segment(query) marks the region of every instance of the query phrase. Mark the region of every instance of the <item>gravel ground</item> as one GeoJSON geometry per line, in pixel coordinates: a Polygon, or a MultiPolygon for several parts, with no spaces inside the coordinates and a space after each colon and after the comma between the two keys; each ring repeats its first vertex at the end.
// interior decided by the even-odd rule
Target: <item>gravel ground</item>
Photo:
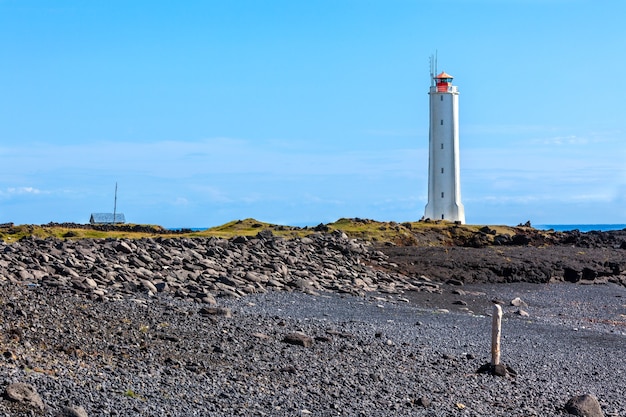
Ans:
{"type": "Polygon", "coordinates": [[[272,291],[236,299],[219,298],[219,309],[162,295],[96,302],[70,293],[55,293],[48,289],[4,284],[0,286],[2,325],[0,380],[5,387],[13,381],[33,385],[46,407],[41,411],[28,405],[1,399],[0,412],[4,415],[61,415],[64,406],[82,406],[88,416],[222,416],[226,415],[311,416],[547,416],[567,415],[563,408],[570,397],[587,392],[597,396],[606,416],[626,416],[626,402],[623,393],[626,365],[622,359],[626,350],[626,288],[613,285],[537,284],[506,284],[445,287],[442,294],[410,293],[395,295],[372,293],[365,298],[324,292],[317,295],[272,291]],[[475,373],[489,359],[492,298],[508,302],[518,296],[528,305],[504,307],[502,360],[519,375],[503,377],[475,373]],[[285,342],[287,336],[297,331],[306,347],[285,342]],[[528,317],[515,313],[521,309],[528,313],[528,317]]]}

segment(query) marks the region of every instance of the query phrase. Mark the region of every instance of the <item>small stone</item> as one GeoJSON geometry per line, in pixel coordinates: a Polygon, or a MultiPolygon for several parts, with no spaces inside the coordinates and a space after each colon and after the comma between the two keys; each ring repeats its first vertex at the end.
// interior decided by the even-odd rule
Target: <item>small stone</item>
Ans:
{"type": "Polygon", "coordinates": [[[527,305],[521,298],[517,297],[512,300],[511,299],[510,305],[513,306],[518,307],[527,306],[527,305]]]}
{"type": "Polygon", "coordinates": [[[295,374],[297,373],[297,369],[292,365],[288,365],[280,369],[281,372],[289,373],[291,374],[295,374]]]}
{"type": "Polygon", "coordinates": [[[498,376],[506,376],[507,374],[507,367],[504,365],[502,364],[492,365],[492,374],[498,376]]]}
{"type": "Polygon", "coordinates": [[[452,303],[455,305],[467,306],[468,305],[467,302],[466,302],[462,300],[457,300],[452,303]]]}
{"type": "Polygon", "coordinates": [[[60,414],[59,417],[88,417],[88,415],[84,407],[80,406],[67,406],[62,409],[60,414]]]}
{"type": "Polygon", "coordinates": [[[288,344],[297,345],[305,347],[311,347],[313,343],[313,339],[309,336],[303,333],[299,332],[295,332],[288,334],[284,337],[283,342],[288,344]]]}
{"type": "Polygon", "coordinates": [[[222,316],[226,318],[231,318],[232,316],[232,311],[230,308],[218,307],[203,307],[197,312],[201,315],[212,316],[222,316]]]}
{"type": "Polygon", "coordinates": [[[417,399],[417,405],[425,408],[429,407],[431,404],[432,403],[431,400],[425,397],[421,397],[417,399]]]}
{"type": "Polygon", "coordinates": [[[490,374],[496,376],[500,376],[502,377],[506,376],[517,377],[517,372],[512,368],[503,364],[493,365],[489,362],[482,365],[476,372],[483,374],[490,374]]]}

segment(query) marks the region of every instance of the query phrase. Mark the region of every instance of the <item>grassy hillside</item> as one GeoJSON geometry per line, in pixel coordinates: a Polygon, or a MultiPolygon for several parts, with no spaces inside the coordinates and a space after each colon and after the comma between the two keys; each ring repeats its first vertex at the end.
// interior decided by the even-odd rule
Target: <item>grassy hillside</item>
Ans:
{"type": "MultiPolygon", "coordinates": [[[[0,239],[7,243],[14,242],[25,237],[34,236],[40,238],[77,239],[124,238],[136,239],[150,237],[213,237],[230,238],[236,236],[254,236],[263,230],[269,230],[275,235],[287,238],[303,237],[314,233],[340,231],[351,237],[378,242],[389,242],[402,245],[451,245],[470,239],[481,231],[485,231],[484,226],[474,225],[457,225],[446,222],[382,222],[366,219],[340,219],[335,222],[312,227],[299,227],[271,224],[249,218],[242,220],[237,220],[201,231],[182,230],[178,231],[170,231],[159,226],[147,225],[118,225],[96,226],[75,224],[21,225],[0,225],[0,239]]],[[[521,229],[506,226],[490,226],[487,239],[496,234],[514,235],[521,229]]]]}

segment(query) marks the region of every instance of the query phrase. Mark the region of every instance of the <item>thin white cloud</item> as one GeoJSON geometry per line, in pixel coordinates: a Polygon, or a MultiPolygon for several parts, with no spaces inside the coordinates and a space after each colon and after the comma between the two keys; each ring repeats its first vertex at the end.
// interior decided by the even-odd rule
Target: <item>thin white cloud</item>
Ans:
{"type": "Polygon", "coordinates": [[[8,187],[5,192],[0,192],[0,194],[5,195],[3,196],[25,195],[37,195],[47,193],[47,192],[42,191],[34,187],[8,187]]]}
{"type": "Polygon", "coordinates": [[[189,204],[189,200],[186,198],[182,197],[178,197],[173,201],[173,205],[178,206],[188,206],[189,204]]]}
{"type": "Polygon", "coordinates": [[[470,135],[496,135],[500,136],[505,135],[509,136],[513,135],[535,133],[539,132],[543,133],[547,131],[557,131],[561,129],[553,126],[535,125],[531,125],[525,124],[521,125],[517,124],[490,124],[486,125],[470,124],[462,124],[460,127],[461,131],[461,135],[469,134],[470,135]]]}
{"type": "Polygon", "coordinates": [[[399,149],[377,150],[360,149],[314,152],[310,146],[286,148],[273,141],[258,141],[224,138],[217,138],[191,142],[166,141],[151,143],[118,143],[100,142],[60,146],[48,144],[24,147],[3,148],[7,162],[5,169],[20,172],[25,167],[38,167],[39,173],[82,172],[88,175],[114,175],[118,173],[130,173],[134,175],[146,175],[163,178],[184,178],[196,175],[267,174],[283,176],[296,175],[331,175],[404,171],[415,163],[410,159],[417,151],[399,149]]]}
{"type": "Polygon", "coordinates": [[[544,145],[555,145],[559,146],[566,145],[585,145],[589,143],[589,139],[585,138],[578,137],[574,135],[568,136],[559,136],[551,138],[541,139],[534,140],[533,143],[540,143],[544,145]]]}
{"type": "Polygon", "coordinates": [[[592,193],[565,195],[543,194],[509,195],[488,195],[476,197],[463,198],[464,204],[482,202],[495,203],[504,205],[515,204],[535,204],[544,202],[560,202],[564,204],[571,203],[589,202],[596,203],[608,203],[612,202],[617,198],[614,194],[607,192],[600,192],[598,193],[592,193]]]}
{"type": "Polygon", "coordinates": [[[427,127],[423,130],[409,129],[372,129],[364,130],[363,134],[371,136],[394,137],[416,137],[420,135],[424,135],[427,131],[427,127]]]}
{"type": "Polygon", "coordinates": [[[338,199],[331,199],[317,195],[309,194],[308,193],[304,195],[303,200],[309,204],[328,205],[337,206],[344,205],[346,202],[338,199]]]}
{"type": "Polygon", "coordinates": [[[202,185],[195,184],[190,187],[194,192],[198,199],[204,197],[210,201],[216,203],[233,203],[235,200],[231,197],[227,195],[224,191],[217,187],[212,186],[202,185]]]}

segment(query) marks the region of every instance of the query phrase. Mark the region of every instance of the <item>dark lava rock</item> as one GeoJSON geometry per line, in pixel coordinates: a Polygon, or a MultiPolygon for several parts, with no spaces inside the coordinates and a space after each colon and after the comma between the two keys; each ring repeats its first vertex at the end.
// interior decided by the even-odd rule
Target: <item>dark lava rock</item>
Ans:
{"type": "Polygon", "coordinates": [[[516,377],[517,373],[514,369],[504,364],[493,365],[490,363],[485,363],[476,371],[477,373],[494,375],[495,376],[502,376],[500,377],[509,376],[516,377]]]}
{"type": "Polygon", "coordinates": [[[264,229],[257,234],[257,238],[262,239],[264,239],[268,240],[273,238],[274,236],[273,232],[269,229],[264,229]]]}
{"type": "Polygon", "coordinates": [[[563,277],[565,281],[574,283],[580,281],[580,280],[582,276],[581,272],[576,270],[576,269],[569,267],[565,267],[563,271],[563,277]]]}
{"type": "Polygon", "coordinates": [[[431,404],[431,400],[426,397],[421,397],[417,399],[417,405],[425,408],[429,407],[431,404]]]}
{"type": "Polygon", "coordinates": [[[531,239],[530,237],[524,234],[517,234],[515,235],[514,235],[511,241],[512,244],[517,245],[526,245],[530,244],[532,240],[531,239]]]}
{"type": "Polygon", "coordinates": [[[511,243],[511,238],[509,235],[505,235],[501,234],[500,235],[496,235],[493,240],[493,244],[496,245],[506,245],[511,243]]]}

